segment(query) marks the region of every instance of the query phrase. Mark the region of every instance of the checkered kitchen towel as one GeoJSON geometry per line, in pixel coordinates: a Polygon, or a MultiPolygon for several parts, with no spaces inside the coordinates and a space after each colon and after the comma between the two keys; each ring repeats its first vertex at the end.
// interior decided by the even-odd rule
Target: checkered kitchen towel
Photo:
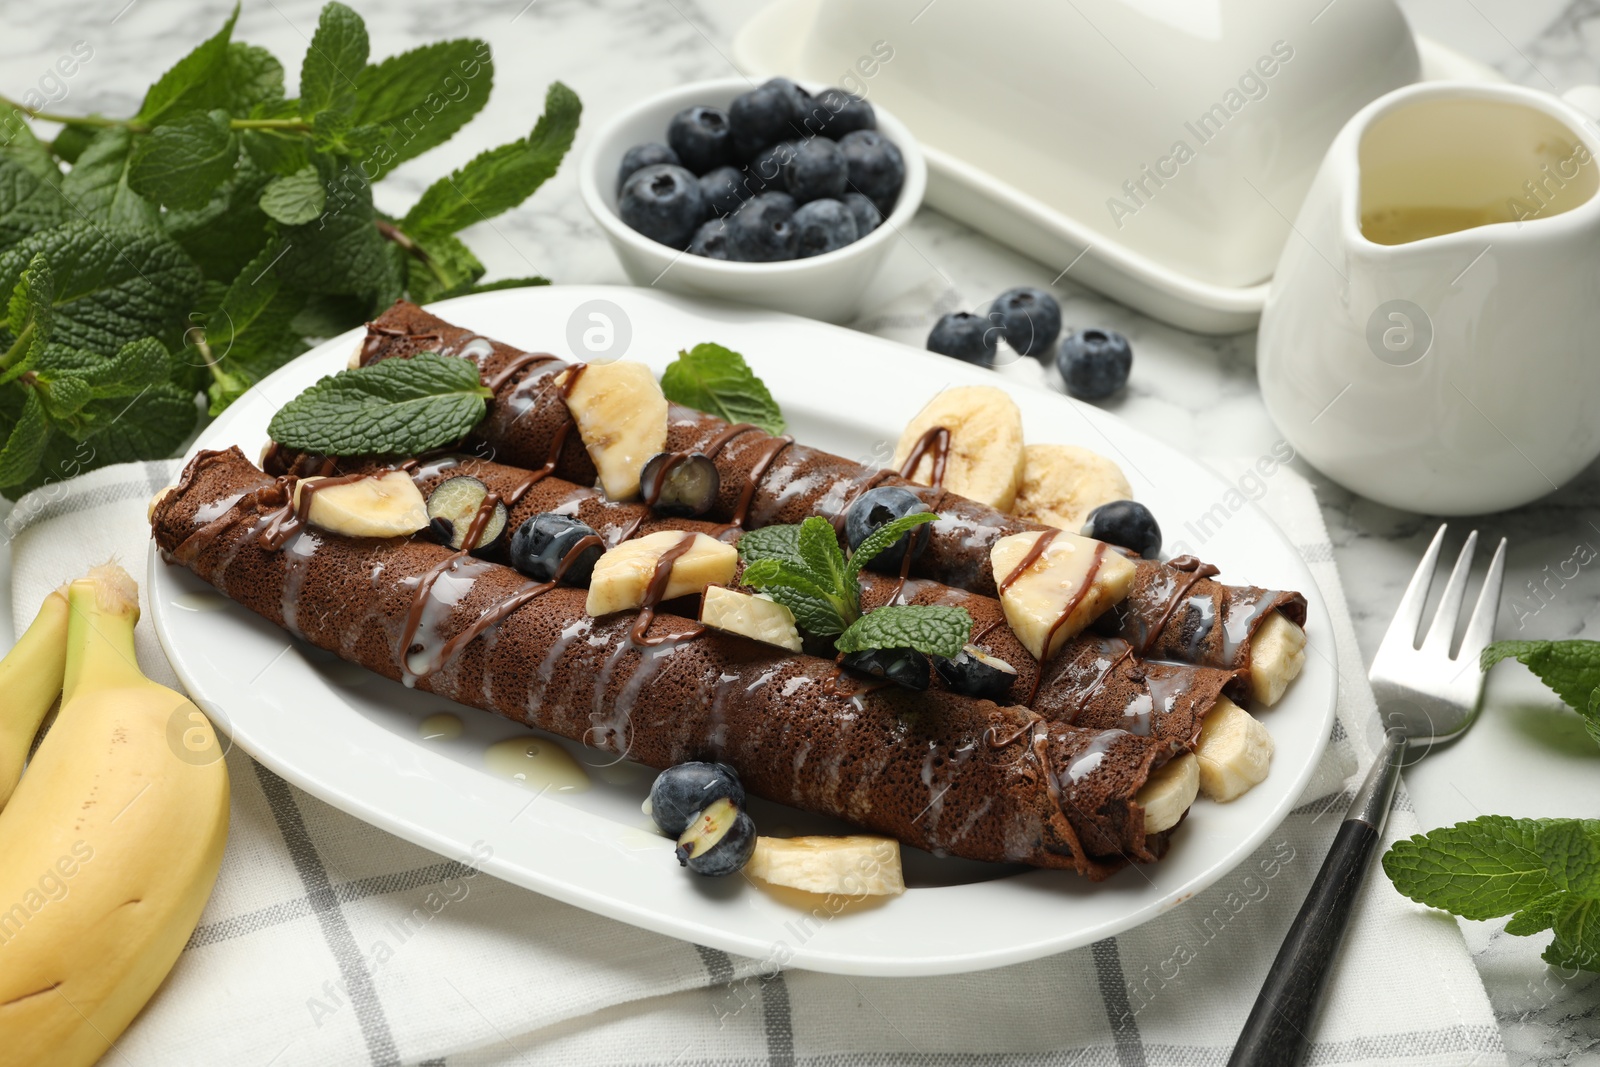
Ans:
{"type": "MultiPolygon", "coordinates": [[[[1343,675],[1334,741],[1301,805],[1253,857],[1198,898],[1139,928],[1072,953],[989,972],[931,979],[866,979],[797,972],[763,975],[761,963],[646,933],[473,872],[469,857],[438,856],[360,822],[299,791],[236,750],[229,757],[233,786],[232,832],[216,892],[172,975],[107,1060],[119,1065],[308,1064],[828,1064],[1221,1064],[1335,831],[1352,772],[1372,759],[1364,727],[1376,715],[1320,513],[1306,482],[1280,470],[1262,503],[1304,553],[1330,607],[1343,675]]],[[[1499,1064],[1505,1056],[1484,991],[1452,919],[1405,901],[1380,874],[1368,878],[1310,1060],[1322,1064],[1499,1064]]],[[[145,501],[176,475],[176,463],[111,467],[34,494],[12,513],[15,619],[24,627],[46,591],[114,553],[142,578],[147,544],[145,501]]],[[[138,651],[147,673],[176,685],[148,623],[140,623],[138,651]]],[[[1408,836],[1419,828],[1403,796],[1389,833],[1408,836]]]]}

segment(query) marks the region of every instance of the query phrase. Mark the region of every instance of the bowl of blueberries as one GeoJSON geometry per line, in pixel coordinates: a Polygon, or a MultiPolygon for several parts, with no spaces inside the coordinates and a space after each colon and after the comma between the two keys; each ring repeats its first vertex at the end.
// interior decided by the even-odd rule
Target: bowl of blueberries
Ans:
{"type": "Polygon", "coordinates": [[[841,89],[802,85],[781,77],[757,84],[742,77],[694,83],[651,97],[613,118],[592,139],[579,168],[582,197],[634,282],[695,296],[710,296],[836,322],[853,320],[900,227],[918,210],[927,183],[924,158],[906,127],[884,110],[841,89]]]}

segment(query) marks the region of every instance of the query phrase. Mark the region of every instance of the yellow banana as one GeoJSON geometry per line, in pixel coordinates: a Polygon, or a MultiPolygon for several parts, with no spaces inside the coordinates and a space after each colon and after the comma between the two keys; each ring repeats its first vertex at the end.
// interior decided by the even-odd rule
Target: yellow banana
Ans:
{"type": "Polygon", "coordinates": [[[0,663],[0,740],[0,809],[4,808],[17,784],[33,740],[43,719],[61,692],[66,654],[68,603],[64,587],[47,595],[31,625],[0,663]]]}
{"type": "Polygon", "coordinates": [[[205,716],[186,698],[145,678],[136,664],[132,634],[138,615],[136,584],[121,568],[109,563],[70,585],[63,707],[0,818],[0,1062],[10,1067],[90,1065],[104,1054],[162,982],[196,924],[216,878],[228,831],[228,780],[220,746],[205,716]]]}

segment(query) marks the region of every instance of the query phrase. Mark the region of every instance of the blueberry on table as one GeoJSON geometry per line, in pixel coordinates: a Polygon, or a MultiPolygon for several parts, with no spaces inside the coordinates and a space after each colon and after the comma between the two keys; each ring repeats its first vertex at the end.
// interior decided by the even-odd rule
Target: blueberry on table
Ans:
{"type": "Polygon", "coordinates": [[[642,468],[640,477],[641,491],[645,503],[661,514],[676,517],[691,517],[704,514],[716,503],[720,489],[720,476],[714,462],[706,455],[699,453],[692,454],[661,452],[651,457],[642,468]]]}
{"type": "Polygon", "coordinates": [[[932,680],[928,655],[911,648],[870,649],[844,654],[840,662],[846,668],[871,675],[913,690],[926,690],[932,680]]]}
{"type": "Polygon", "coordinates": [[[713,218],[702,224],[691,241],[688,249],[690,253],[712,259],[727,260],[734,260],[729,240],[726,220],[721,218],[713,218]]]}
{"type": "Polygon", "coordinates": [[[855,220],[850,210],[839,200],[821,199],[806,203],[797,209],[791,220],[796,232],[797,258],[805,258],[831,252],[854,242],[858,236],[855,220]]]}
{"type": "Polygon", "coordinates": [[[617,183],[619,193],[627,178],[645,166],[658,165],[682,165],[677,155],[668,145],[657,143],[646,143],[631,147],[625,152],[620,165],[617,183]]]}
{"type": "Polygon", "coordinates": [[[679,157],[682,165],[697,174],[703,174],[719,166],[736,162],[727,114],[718,108],[699,105],[680,110],[669,122],[667,133],[668,144],[679,157]]]}
{"type": "Polygon", "coordinates": [[[577,587],[588,584],[595,564],[606,549],[604,543],[595,530],[575,517],[554,513],[541,513],[524,521],[513,534],[509,546],[509,558],[512,566],[527,577],[540,582],[560,581],[577,587]]]}
{"type": "Polygon", "coordinates": [[[933,657],[933,667],[953,692],[980,699],[1000,700],[1006,696],[1017,676],[1017,670],[1009,663],[969,643],[953,658],[933,657]]]}
{"type": "Polygon", "coordinates": [[[1131,500],[1118,500],[1103,504],[1090,512],[1081,531],[1084,536],[1128,549],[1147,559],[1158,557],[1162,542],[1161,530],[1153,514],[1145,505],[1131,500]]]}
{"type": "Polygon", "coordinates": [[[940,317],[927,338],[927,348],[931,351],[981,365],[991,365],[996,352],[999,328],[985,317],[966,312],[953,312],[940,317]]]}
{"type": "Polygon", "coordinates": [[[443,544],[455,550],[479,551],[496,543],[505,530],[509,517],[508,509],[497,498],[490,504],[488,487],[478,478],[457,475],[437,485],[426,500],[426,508],[430,521],[430,531],[443,544]],[[471,546],[466,544],[468,536],[476,532],[471,546]]]}
{"type": "Polygon", "coordinates": [[[742,159],[749,159],[765,148],[794,135],[793,95],[774,82],[769,82],[734,98],[727,111],[734,151],[742,159]]]}
{"type": "Polygon", "coordinates": [[[858,239],[874,231],[882,222],[884,217],[873,201],[860,193],[852,191],[845,193],[841,201],[851,212],[856,223],[858,239]]]}
{"type": "Polygon", "coordinates": [[[799,143],[792,161],[786,169],[786,189],[800,203],[823,198],[837,199],[847,192],[849,172],[845,156],[838,144],[824,137],[815,137],[799,143]]]}
{"type": "MultiPolygon", "coordinates": [[[[928,505],[915,493],[901,486],[877,486],[861,494],[846,511],[845,532],[849,548],[853,553],[873,533],[890,522],[908,515],[928,511],[928,505]]],[[[930,539],[929,525],[923,524],[904,534],[894,543],[867,562],[867,568],[884,573],[898,574],[908,549],[915,560],[925,549],[930,539]]]]}
{"type": "Polygon", "coordinates": [[[1055,298],[1045,290],[1029,287],[1018,287],[1004,292],[991,304],[990,317],[997,317],[1005,338],[1009,345],[1022,356],[1045,356],[1054,348],[1061,329],[1061,309],[1055,298]]]}
{"type": "Polygon", "coordinates": [[[675,852],[680,864],[701,875],[719,877],[735,873],[747,863],[754,851],[758,839],[755,824],[749,815],[729,799],[720,799],[699,812],[679,836],[675,852]]]}
{"type": "Polygon", "coordinates": [[[903,187],[906,171],[903,157],[897,146],[877,130],[863,129],[844,135],[837,144],[846,162],[848,184],[851,189],[867,196],[886,214],[890,212],[903,187]]]}
{"type": "Polygon", "coordinates": [[[736,772],[725,764],[708,762],[690,761],[673,766],[661,772],[652,785],[645,809],[662,832],[675,836],[682,834],[694,815],[719,800],[729,800],[736,806],[743,807],[745,800],[745,792],[736,772]]]}
{"type": "Polygon", "coordinates": [[[712,217],[724,217],[735,211],[755,193],[743,171],[731,166],[720,166],[701,176],[698,181],[708,215],[712,217]]]}
{"type": "Polygon", "coordinates": [[[747,262],[769,262],[793,259],[796,251],[797,235],[791,219],[796,210],[794,198],[782,193],[763,193],[749,201],[728,219],[728,240],[734,259],[747,262]]]}
{"type": "Polygon", "coordinates": [[[876,116],[872,105],[862,98],[839,88],[828,88],[815,95],[814,99],[825,114],[822,120],[822,127],[815,132],[837,141],[845,135],[858,130],[876,129],[876,116]]]}
{"type": "Polygon", "coordinates": [[[619,213],[623,222],[644,236],[676,249],[687,247],[706,216],[705,204],[697,178],[684,167],[667,164],[644,166],[624,182],[619,205],[619,213]]]}
{"type": "Polygon", "coordinates": [[[1089,329],[1070,334],[1062,340],[1057,357],[1057,367],[1064,380],[1068,394],[1078,399],[1095,400],[1108,398],[1125,387],[1131,370],[1132,350],[1126,338],[1115,330],[1089,329]]]}

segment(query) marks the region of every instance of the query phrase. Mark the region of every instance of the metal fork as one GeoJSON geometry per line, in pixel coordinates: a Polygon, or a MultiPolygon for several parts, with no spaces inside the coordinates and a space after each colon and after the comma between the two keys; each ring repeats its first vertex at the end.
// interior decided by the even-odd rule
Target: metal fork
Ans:
{"type": "Polygon", "coordinates": [[[1470,532],[1447,582],[1436,613],[1419,647],[1417,637],[1447,526],[1441,525],[1413,576],[1374,659],[1369,677],[1386,729],[1385,741],[1364,783],[1356,793],[1330,851],[1267,976],[1229,1062],[1230,1067],[1276,1067],[1298,1064],[1305,1053],[1324,986],[1375,846],[1380,840],[1408,752],[1448,741],[1464,733],[1474,719],[1483,683],[1476,661],[1493,634],[1502,588],[1506,540],[1500,539],[1456,656],[1450,651],[1479,534],[1470,532]]]}

